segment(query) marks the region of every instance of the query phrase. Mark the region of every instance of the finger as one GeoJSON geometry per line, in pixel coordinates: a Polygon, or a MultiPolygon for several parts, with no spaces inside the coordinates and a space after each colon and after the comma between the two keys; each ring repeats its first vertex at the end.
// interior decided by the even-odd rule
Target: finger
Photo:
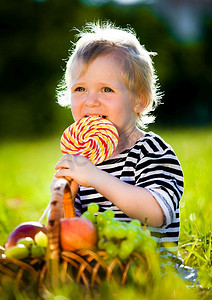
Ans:
{"type": "Polygon", "coordinates": [[[66,160],[63,156],[57,163],[55,166],[55,169],[59,169],[64,166],[64,164],[66,160]]]}
{"type": "Polygon", "coordinates": [[[68,169],[60,169],[55,175],[56,178],[62,178],[60,177],[64,178],[64,177],[68,179],[69,180],[73,179],[72,178],[70,172],[70,170],[68,169]]]}
{"type": "Polygon", "coordinates": [[[58,162],[55,167],[55,170],[59,170],[63,168],[65,169],[69,168],[69,166],[67,162],[65,161],[61,162],[58,162]]]}
{"type": "Polygon", "coordinates": [[[73,161],[72,156],[69,156],[69,158],[66,154],[66,156],[62,157],[58,162],[55,167],[56,170],[63,168],[69,168],[73,167],[73,161]]]}
{"type": "Polygon", "coordinates": [[[54,177],[51,182],[50,186],[50,190],[53,190],[55,184],[58,179],[55,177],[54,177]]]}

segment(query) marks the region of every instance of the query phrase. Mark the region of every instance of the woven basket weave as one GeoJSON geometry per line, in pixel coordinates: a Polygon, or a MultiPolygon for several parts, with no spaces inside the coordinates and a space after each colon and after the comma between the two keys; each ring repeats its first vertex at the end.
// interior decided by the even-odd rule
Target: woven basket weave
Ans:
{"type": "Polygon", "coordinates": [[[0,257],[0,284],[3,277],[6,276],[15,282],[19,288],[26,288],[32,285],[37,289],[53,289],[59,285],[71,282],[75,282],[79,284],[83,284],[86,288],[91,289],[96,287],[104,281],[112,281],[122,285],[133,278],[131,274],[136,282],[136,276],[140,276],[141,272],[149,277],[148,283],[153,280],[154,275],[151,271],[151,260],[147,254],[140,254],[133,252],[128,260],[124,263],[118,258],[109,259],[105,251],[79,250],[75,252],[65,251],[61,251],[60,244],[60,221],[61,217],[70,218],[75,216],[72,196],[69,182],[64,179],[59,179],[54,185],[51,197],[50,207],[50,211],[47,228],[48,242],[47,252],[45,258],[40,259],[36,258],[30,258],[24,261],[0,257]]]}

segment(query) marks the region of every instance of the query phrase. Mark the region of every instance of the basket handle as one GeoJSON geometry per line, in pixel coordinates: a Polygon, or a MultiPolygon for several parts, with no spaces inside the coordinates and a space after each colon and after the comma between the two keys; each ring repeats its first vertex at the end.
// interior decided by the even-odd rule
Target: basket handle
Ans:
{"type": "Polygon", "coordinates": [[[74,200],[73,200],[70,186],[70,182],[65,179],[59,178],[54,184],[52,191],[50,205],[50,212],[48,222],[48,231],[47,229],[48,240],[47,259],[48,263],[49,273],[51,285],[54,287],[57,283],[59,271],[60,245],[60,220],[62,213],[62,205],[65,218],[70,218],[75,216],[74,204],[74,200]]]}

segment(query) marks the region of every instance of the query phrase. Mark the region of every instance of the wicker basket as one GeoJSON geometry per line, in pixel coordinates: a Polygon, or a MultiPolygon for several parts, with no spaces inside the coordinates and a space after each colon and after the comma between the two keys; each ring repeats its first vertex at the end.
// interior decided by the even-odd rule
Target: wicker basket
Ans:
{"type": "Polygon", "coordinates": [[[42,290],[51,290],[62,284],[66,284],[69,282],[73,282],[84,285],[87,289],[92,289],[98,286],[104,281],[112,281],[123,286],[128,281],[139,283],[139,277],[142,275],[148,277],[148,282],[154,282],[155,272],[152,272],[154,261],[152,255],[133,253],[128,260],[124,263],[118,258],[109,259],[105,251],[80,250],[76,252],[65,251],[61,251],[60,244],[60,221],[61,217],[69,218],[74,216],[74,209],[69,182],[64,179],[59,179],[55,184],[52,193],[50,205],[50,211],[47,228],[48,242],[47,252],[45,258],[39,259],[28,259],[23,261],[5,258],[4,256],[0,257],[0,283],[5,280],[5,276],[14,282],[19,289],[28,289],[32,288],[37,291],[42,290]]]}

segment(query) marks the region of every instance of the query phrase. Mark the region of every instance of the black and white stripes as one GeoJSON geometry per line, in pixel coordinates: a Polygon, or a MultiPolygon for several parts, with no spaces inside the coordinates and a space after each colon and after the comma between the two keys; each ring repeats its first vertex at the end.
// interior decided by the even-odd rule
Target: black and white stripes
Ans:
{"type": "MultiPolygon", "coordinates": [[[[161,228],[149,227],[151,233],[155,240],[159,243],[161,251],[165,250],[166,246],[173,251],[177,251],[180,224],[179,209],[179,204],[183,191],[183,173],[179,162],[173,150],[168,144],[164,142],[162,138],[152,132],[145,134],[142,138],[138,140],[132,148],[127,149],[115,157],[107,160],[102,163],[97,165],[97,167],[130,184],[148,189],[155,198],[161,207],[164,213],[164,223],[161,228]]],[[[98,203],[101,211],[108,209],[114,210],[116,219],[126,221],[132,220],[110,202],[92,188],[84,187],[80,186],[75,202],[76,213],[79,215],[87,210],[87,205],[92,202],[98,203]]]]}

